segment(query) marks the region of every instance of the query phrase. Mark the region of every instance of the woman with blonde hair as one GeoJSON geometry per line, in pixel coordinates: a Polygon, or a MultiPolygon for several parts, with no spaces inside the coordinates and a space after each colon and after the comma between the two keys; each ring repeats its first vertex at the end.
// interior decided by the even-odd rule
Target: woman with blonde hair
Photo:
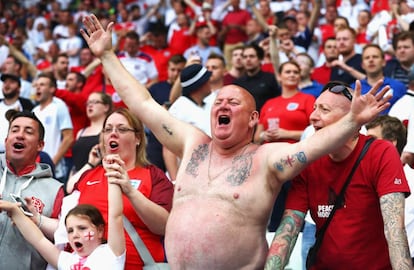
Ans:
{"type": "MultiPolygon", "coordinates": [[[[110,156],[115,157],[111,169],[116,172],[117,181],[115,183],[121,186],[124,204],[124,214],[132,224],[156,262],[165,262],[165,255],[163,245],[163,237],[165,233],[165,225],[172,205],[173,185],[159,168],[149,163],[146,157],[146,139],[143,125],[127,108],[119,108],[108,115],[103,123],[100,147],[103,158],[110,156]]],[[[75,189],[79,194],[78,204],[93,204],[102,212],[105,219],[107,218],[108,204],[107,196],[108,188],[107,174],[104,169],[97,154],[98,146],[94,146],[89,155],[88,163],[81,169],[86,171],[81,175],[79,180],[75,185],[75,189]]],[[[126,242],[127,252],[125,269],[142,269],[143,263],[130,237],[126,234],[126,242]]]]}

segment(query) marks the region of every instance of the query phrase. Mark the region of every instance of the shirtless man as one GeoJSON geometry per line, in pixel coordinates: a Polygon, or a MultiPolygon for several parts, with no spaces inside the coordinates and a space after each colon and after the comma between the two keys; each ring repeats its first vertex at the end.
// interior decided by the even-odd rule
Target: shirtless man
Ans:
{"type": "Polygon", "coordinates": [[[182,162],[177,175],[173,207],[167,223],[165,244],[168,259],[172,269],[263,269],[268,249],[265,236],[266,226],[273,204],[282,184],[296,175],[310,162],[327,153],[344,143],[365,123],[371,120],[389,105],[384,95],[388,87],[378,92],[378,83],[367,95],[361,96],[359,82],[357,85],[351,111],[338,122],[319,131],[308,139],[295,144],[271,143],[259,146],[251,143],[254,130],[259,118],[253,97],[243,88],[233,85],[225,86],[219,92],[211,112],[212,139],[197,129],[174,118],[153,100],[145,87],[134,79],[124,68],[112,50],[111,40],[112,22],[105,30],[94,15],[83,18],[85,29],[80,31],[95,55],[100,58],[107,74],[123,100],[129,107],[157,137],[160,142],[181,158],[182,162]]]}

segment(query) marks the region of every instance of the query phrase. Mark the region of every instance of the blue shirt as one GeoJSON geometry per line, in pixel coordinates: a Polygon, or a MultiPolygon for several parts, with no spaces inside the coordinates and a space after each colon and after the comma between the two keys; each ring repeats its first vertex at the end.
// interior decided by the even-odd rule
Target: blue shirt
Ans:
{"type": "MultiPolygon", "coordinates": [[[[383,115],[388,114],[390,109],[395,103],[395,102],[403,96],[404,96],[407,91],[407,89],[403,83],[394,79],[388,77],[384,77],[383,82],[383,83],[380,88],[381,89],[386,86],[388,85],[391,87],[390,92],[391,90],[393,96],[389,102],[392,105],[381,113],[383,115]]],[[[369,85],[366,79],[362,80],[361,81],[361,92],[362,94],[366,94],[372,87],[373,86],[369,85]]],[[[353,88],[355,87],[355,83],[354,83],[350,86],[353,88]]]]}
{"type": "Polygon", "coordinates": [[[316,98],[318,98],[323,88],[323,85],[315,81],[312,81],[312,84],[300,89],[301,92],[312,95],[316,98]]]}

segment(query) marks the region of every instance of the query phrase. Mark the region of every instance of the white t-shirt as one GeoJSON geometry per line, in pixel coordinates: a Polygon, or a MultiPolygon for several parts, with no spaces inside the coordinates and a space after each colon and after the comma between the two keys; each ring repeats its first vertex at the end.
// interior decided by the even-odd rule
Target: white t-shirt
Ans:
{"type": "MultiPolygon", "coordinates": [[[[62,39],[61,43],[59,44],[60,46],[60,50],[64,52],[65,52],[76,49],[79,50],[82,48],[82,39],[77,36],[76,36],[65,39],[62,39]]],[[[76,66],[79,66],[80,59],[79,58],[79,51],[78,54],[77,54],[73,56],[69,56],[69,68],[76,66]]]]}
{"type": "Polygon", "coordinates": [[[82,267],[76,268],[79,264],[81,257],[76,253],[71,253],[63,251],[60,254],[58,260],[58,270],[64,270],[83,269],[87,267],[91,270],[123,270],[125,265],[126,257],[126,251],[121,256],[117,257],[115,255],[107,244],[102,244],[93,251],[86,259],[82,267]]]}
{"type": "MultiPolygon", "coordinates": [[[[39,105],[32,110],[42,123],[45,129],[44,146],[43,151],[49,154],[49,156],[53,158],[56,154],[59,148],[62,139],[61,132],[67,129],[73,129],[73,127],[70,116],[68,108],[64,102],[60,98],[54,97],[51,103],[41,110],[39,105]]],[[[61,177],[65,174],[63,166],[63,162],[59,162],[56,166],[56,177],[61,177]]]]}
{"type": "Polygon", "coordinates": [[[405,147],[403,151],[405,152],[414,153],[414,118],[414,114],[411,114],[409,117],[408,121],[407,136],[407,142],[405,147]]]}
{"type": "Polygon", "coordinates": [[[407,90],[407,93],[395,102],[395,104],[390,108],[389,115],[392,116],[397,117],[400,121],[408,120],[413,113],[411,112],[414,108],[414,91],[412,90],[407,90]]]}
{"type": "Polygon", "coordinates": [[[157,77],[158,76],[158,72],[156,68],[155,63],[152,58],[152,57],[145,53],[139,52],[136,56],[132,57],[127,53],[123,52],[118,56],[121,62],[128,71],[133,75],[135,79],[139,81],[140,83],[145,85],[147,82],[157,77]]]}
{"type": "Polygon", "coordinates": [[[176,118],[180,120],[190,124],[200,129],[204,132],[209,136],[211,136],[210,125],[210,111],[207,112],[206,106],[202,107],[199,106],[188,98],[184,96],[180,96],[171,106],[169,109],[170,114],[176,118]]]}

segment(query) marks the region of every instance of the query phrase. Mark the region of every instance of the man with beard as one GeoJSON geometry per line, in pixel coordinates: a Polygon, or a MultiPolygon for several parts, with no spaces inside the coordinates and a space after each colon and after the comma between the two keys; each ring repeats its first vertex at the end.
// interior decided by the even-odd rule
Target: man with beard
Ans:
{"type": "Polygon", "coordinates": [[[197,26],[196,32],[197,40],[195,45],[187,49],[184,53],[184,58],[189,59],[193,54],[197,55],[201,57],[202,65],[206,66],[207,60],[209,55],[213,53],[217,54],[222,55],[222,53],[219,47],[215,46],[210,46],[210,40],[212,36],[211,31],[207,25],[202,25],[198,27],[197,26]]]}
{"type": "Polygon", "coordinates": [[[31,111],[34,106],[30,100],[26,98],[20,97],[20,89],[21,85],[20,78],[15,75],[6,73],[1,76],[1,80],[3,83],[2,87],[2,91],[4,98],[0,100],[0,126],[3,128],[0,128],[0,153],[5,151],[4,145],[4,141],[7,135],[7,129],[4,127],[7,127],[9,123],[5,116],[6,112],[10,109],[18,110],[19,111],[26,110],[31,111]]]}
{"type": "MultiPolygon", "coordinates": [[[[1,67],[1,73],[4,74],[12,74],[18,76],[20,80],[20,96],[28,99],[32,98],[32,86],[30,81],[26,80],[25,80],[20,76],[23,65],[21,61],[15,56],[11,54],[6,58],[6,59],[2,66],[1,67]]],[[[0,88],[2,87],[2,83],[0,80],[0,88]]],[[[14,52],[12,48],[10,53],[14,52]]],[[[2,97],[1,93],[0,92],[0,97],[2,97]]],[[[10,49],[12,45],[9,45],[10,49]]]]}
{"type": "Polygon", "coordinates": [[[267,72],[262,71],[261,66],[261,62],[264,57],[264,52],[262,48],[257,45],[252,44],[245,46],[242,55],[242,60],[245,71],[245,75],[235,80],[233,83],[247,89],[254,98],[256,103],[256,108],[259,112],[265,102],[269,99],[280,95],[280,91],[279,86],[275,78],[274,74],[267,72]]]}
{"type": "Polygon", "coordinates": [[[67,54],[65,53],[61,53],[54,59],[53,60],[53,76],[55,77],[57,85],[57,89],[66,89],[66,77],[69,71],[69,58],[67,54]]]}
{"type": "Polygon", "coordinates": [[[335,37],[331,37],[326,40],[323,45],[323,53],[325,57],[326,61],[322,65],[315,68],[313,70],[311,77],[311,79],[316,81],[321,84],[324,85],[329,82],[331,74],[332,68],[332,62],[338,58],[338,51],[336,47],[336,41],[335,37]]]}
{"type": "Polygon", "coordinates": [[[341,81],[345,83],[350,84],[354,83],[358,79],[364,79],[365,77],[364,71],[361,66],[362,60],[361,54],[357,54],[354,49],[355,45],[356,32],[351,28],[340,28],[336,34],[336,45],[339,54],[338,59],[332,62],[332,70],[330,78],[331,81],[341,81]]]}

